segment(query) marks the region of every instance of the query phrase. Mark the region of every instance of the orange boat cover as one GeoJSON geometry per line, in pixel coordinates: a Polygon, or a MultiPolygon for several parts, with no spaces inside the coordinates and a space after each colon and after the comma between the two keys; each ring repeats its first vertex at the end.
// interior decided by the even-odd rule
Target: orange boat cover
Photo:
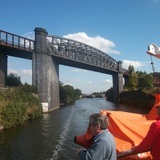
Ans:
{"type": "MultiPolygon", "coordinates": [[[[130,150],[133,147],[139,144],[145,136],[152,122],[153,123],[157,117],[156,112],[156,106],[160,104],[160,94],[156,94],[155,97],[155,103],[150,111],[147,115],[142,114],[132,113],[121,111],[117,111],[101,110],[100,113],[107,115],[109,118],[109,129],[110,131],[113,135],[116,141],[116,146],[117,152],[121,152],[126,150],[130,150]]],[[[120,159],[127,160],[141,160],[141,159],[145,160],[149,160],[153,159],[149,152],[143,152],[145,153],[140,153],[136,155],[128,156],[124,158],[120,158],[120,159]]],[[[90,144],[86,146],[86,145],[81,144],[80,141],[83,142],[78,138],[81,136],[76,136],[77,141],[75,142],[78,144],[82,146],[87,148],[90,146],[92,137],[91,133],[88,128],[86,132],[83,136],[85,140],[85,142],[90,142],[90,144]]]]}

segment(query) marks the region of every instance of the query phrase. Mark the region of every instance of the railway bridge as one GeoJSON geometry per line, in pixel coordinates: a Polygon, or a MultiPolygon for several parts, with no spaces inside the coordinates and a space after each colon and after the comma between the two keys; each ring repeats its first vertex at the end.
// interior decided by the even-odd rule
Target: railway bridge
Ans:
{"type": "Polygon", "coordinates": [[[5,86],[5,82],[7,75],[7,57],[12,56],[32,60],[32,84],[37,86],[38,90],[39,97],[41,101],[44,112],[48,112],[60,106],[59,97],[59,66],[60,64],[83,69],[94,71],[101,73],[112,75],[113,79],[113,83],[114,101],[117,102],[119,94],[123,91],[124,86],[127,81],[128,77],[128,70],[122,68],[122,61],[117,61],[105,53],[95,48],[83,43],[73,40],[53,35],[49,35],[45,28],[35,28],[35,40],[28,39],[5,31],[0,30],[0,87],[5,86]]]}

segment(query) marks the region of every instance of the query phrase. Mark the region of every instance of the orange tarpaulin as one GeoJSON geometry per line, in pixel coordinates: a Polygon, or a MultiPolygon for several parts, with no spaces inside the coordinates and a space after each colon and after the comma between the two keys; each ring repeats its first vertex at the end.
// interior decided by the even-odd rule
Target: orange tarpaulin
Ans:
{"type": "MultiPolygon", "coordinates": [[[[110,131],[113,135],[116,141],[116,146],[117,152],[121,152],[124,151],[129,150],[133,147],[139,144],[145,136],[149,129],[150,125],[154,122],[157,117],[156,112],[156,106],[160,104],[160,94],[156,94],[155,97],[155,103],[152,108],[148,114],[142,114],[132,113],[121,111],[117,111],[101,110],[100,113],[107,115],[109,118],[109,129],[110,131]]],[[[91,143],[91,140],[92,136],[89,130],[90,129],[88,129],[85,134],[80,136],[76,136],[77,140],[76,143],[84,147],[88,148],[91,143]],[[84,140],[85,137],[85,142],[84,140]]],[[[139,159],[151,160],[152,158],[149,151],[144,153],[139,153],[139,154],[121,158],[119,159],[128,160],[141,160],[139,159]]]]}
{"type": "MultiPolygon", "coordinates": [[[[145,115],[138,114],[125,112],[119,111],[103,111],[105,110],[101,111],[102,114],[106,114],[110,113],[109,116],[109,129],[115,138],[116,142],[116,148],[118,152],[128,150],[139,144],[146,134],[149,128],[149,127],[153,121],[154,120],[147,120],[145,115]]],[[[142,160],[143,156],[145,158],[151,159],[149,153],[142,153],[138,155],[142,160]]],[[[137,155],[134,155],[134,157],[138,158],[137,155]]],[[[133,159],[133,156],[132,157],[133,159]]]]}

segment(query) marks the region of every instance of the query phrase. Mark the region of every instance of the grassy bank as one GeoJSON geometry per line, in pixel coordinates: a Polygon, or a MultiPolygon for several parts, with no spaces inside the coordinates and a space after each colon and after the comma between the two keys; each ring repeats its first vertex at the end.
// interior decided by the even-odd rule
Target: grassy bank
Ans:
{"type": "Polygon", "coordinates": [[[34,87],[27,85],[23,85],[25,86],[20,86],[15,88],[1,89],[0,92],[0,129],[5,129],[17,126],[24,123],[24,121],[38,117],[42,115],[42,108],[39,100],[36,93],[36,89],[34,87]]]}

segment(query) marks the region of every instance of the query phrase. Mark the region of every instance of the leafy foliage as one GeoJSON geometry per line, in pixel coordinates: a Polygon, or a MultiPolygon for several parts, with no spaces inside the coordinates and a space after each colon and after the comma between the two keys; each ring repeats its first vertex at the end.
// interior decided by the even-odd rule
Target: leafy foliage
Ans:
{"type": "Polygon", "coordinates": [[[109,88],[111,89],[107,90],[105,96],[107,100],[113,102],[114,101],[114,97],[113,94],[114,96],[113,92],[113,88],[109,88]]]}
{"type": "Polygon", "coordinates": [[[42,109],[41,104],[39,100],[36,95],[36,90],[35,87],[27,84],[27,85],[17,87],[13,88],[9,88],[4,91],[1,90],[0,93],[0,121],[2,125],[6,128],[14,127],[18,125],[23,124],[25,120],[31,119],[42,115],[42,109]],[[31,91],[34,91],[35,93],[34,93],[31,91]]]}
{"type": "MultiPolygon", "coordinates": [[[[119,102],[122,103],[139,107],[143,107],[144,109],[148,109],[150,110],[153,105],[155,99],[154,94],[158,92],[159,93],[160,93],[160,89],[159,91],[160,85],[160,73],[151,73],[147,74],[146,72],[136,71],[135,73],[134,67],[130,65],[128,69],[130,74],[128,83],[124,91],[120,94],[119,98],[119,102]]],[[[113,90],[112,88],[107,91],[106,90],[106,94],[107,100],[112,101],[113,101],[113,90]]]]}
{"type": "Polygon", "coordinates": [[[60,93],[60,99],[61,103],[67,104],[71,104],[75,102],[75,100],[79,98],[82,93],[80,89],[74,89],[73,86],[69,85],[63,85],[63,83],[61,82],[59,83],[60,93]]]}
{"type": "MultiPolygon", "coordinates": [[[[141,90],[141,91],[149,89],[153,91],[154,91],[154,86],[155,86],[159,85],[159,81],[158,78],[159,80],[158,76],[155,80],[155,75],[152,73],[147,74],[146,72],[138,71],[134,72],[134,68],[133,66],[129,66],[128,70],[130,71],[129,80],[128,85],[127,83],[126,89],[130,91],[141,90]]],[[[160,74],[156,74],[159,75],[160,75],[160,74]]]]}
{"type": "Polygon", "coordinates": [[[153,78],[152,74],[147,74],[146,72],[142,72],[138,71],[136,73],[138,76],[138,84],[139,90],[143,90],[143,89],[152,87],[153,85],[153,78]]]}
{"type": "Polygon", "coordinates": [[[9,102],[3,110],[2,115],[2,121],[6,129],[7,128],[14,127],[18,125],[23,123],[24,122],[26,118],[25,119],[26,115],[26,109],[25,105],[19,103],[9,102]]]}
{"type": "Polygon", "coordinates": [[[79,95],[82,95],[82,93],[80,89],[75,89],[74,92],[74,98],[77,99],[81,96],[79,95]]]}
{"type": "Polygon", "coordinates": [[[16,75],[18,74],[10,73],[7,77],[6,81],[6,85],[9,86],[18,86],[22,85],[21,79],[20,76],[16,75]]]}
{"type": "Polygon", "coordinates": [[[135,71],[133,66],[131,65],[129,65],[128,69],[130,74],[134,73],[135,71]]]}
{"type": "Polygon", "coordinates": [[[129,78],[129,81],[127,87],[128,89],[133,91],[134,90],[138,88],[138,75],[134,73],[132,73],[129,78]]]}
{"type": "Polygon", "coordinates": [[[126,104],[139,107],[145,109],[149,111],[153,105],[155,100],[155,99],[154,95],[153,95],[149,93],[144,92],[139,90],[135,91],[125,91],[121,93],[119,97],[120,99],[120,103],[126,104]]]}

